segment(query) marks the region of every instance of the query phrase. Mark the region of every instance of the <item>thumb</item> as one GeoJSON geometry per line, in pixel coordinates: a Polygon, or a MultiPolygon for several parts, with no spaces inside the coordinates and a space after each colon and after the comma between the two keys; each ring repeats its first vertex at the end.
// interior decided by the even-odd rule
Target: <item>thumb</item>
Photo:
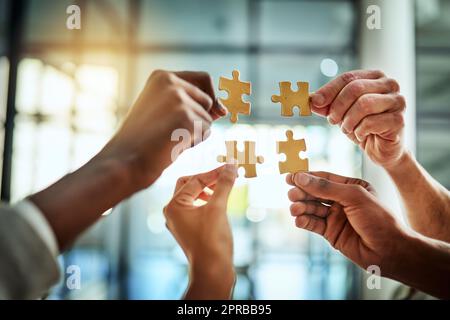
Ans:
{"type": "Polygon", "coordinates": [[[223,205],[227,205],[228,198],[234,184],[235,180],[237,176],[237,167],[233,164],[226,164],[222,169],[220,173],[215,187],[214,192],[209,203],[214,204],[223,205]]]}
{"type": "Polygon", "coordinates": [[[365,191],[363,187],[359,185],[334,182],[322,177],[318,177],[312,174],[304,173],[296,173],[293,178],[295,185],[312,196],[318,198],[326,200],[331,200],[345,206],[355,204],[363,195],[365,191]]]}

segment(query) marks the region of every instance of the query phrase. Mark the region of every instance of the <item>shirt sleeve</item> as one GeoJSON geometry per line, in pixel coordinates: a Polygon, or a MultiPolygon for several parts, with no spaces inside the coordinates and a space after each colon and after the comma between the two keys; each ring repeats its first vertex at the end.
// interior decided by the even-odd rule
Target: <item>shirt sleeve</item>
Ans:
{"type": "Polygon", "coordinates": [[[0,206],[0,299],[35,299],[40,297],[48,291],[59,280],[60,272],[56,258],[57,252],[57,246],[54,234],[45,218],[37,207],[26,199],[13,207],[5,205],[0,206]]]}
{"type": "Polygon", "coordinates": [[[46,218],[45,218],[40,210],[29,200],[25,199],[13,206],[13,208],[31,227],[47,246],[49,250],[55,258],[58,256],[58,247],[56,238],[54,233],[46,218]]]}

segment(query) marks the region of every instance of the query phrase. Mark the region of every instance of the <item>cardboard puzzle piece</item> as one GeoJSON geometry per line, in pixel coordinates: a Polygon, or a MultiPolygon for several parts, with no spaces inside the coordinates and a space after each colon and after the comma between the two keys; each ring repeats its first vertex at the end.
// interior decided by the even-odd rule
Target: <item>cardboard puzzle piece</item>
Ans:
{"type": "Polygon", "coordinates": [[[219,99],[228,110],[231,115],[230,121],[234,123],[238,120],[238,115],[239,113],[247,115],[251,115],[250,114],[251,107],[249,102],[244,102],[242,99],[242,95],[251,95],[251,82],[244,82],[239,80],[239,71],[235,70],[232,73],[233,78],[229,79],[224,77],[220,77],[219,82],[219,90],[224,90],[228,92],[228,96],[226,100],[221,98],[219,99]]]}
{"type": "Polygon", "coordinates": [[[293,134],[292,130],[287,130],[286,133],[287,141],[277,141],[277,153],[282,154],[283,152],[286,156],[286,160],[283,162],[279,162],[279,170],[281,174],[286,173],[295,173],[301,171],[308,171],[308,159],[304,159],[300,158],[300,151],[306,151],[306,147],[305,140],[301,139],[297,140],[293,139],[293,134]]]}
{"type": "Polygon", "coordinates": [[[260,164],[264,162],[264,158],[261,156],[256,156],[255,149],[255,142],[251,141],[244,141],[244,151],[238,151],[237,146],[237,141],[225,141],[226,147],[226,156],[221,155],[217,157],[217,161],[220,162],[235,163],[239,167],[243,167],[245,170],[245,177],[248,178],[256,177],[256,163],[260,164]]]}
{"type": "Polygon", "coordinates": [[[298,91],[292,91],[291,86],[291,82],[279,82],[280,91],[280,95],[272,95],[271,102],[277,103],[281,103],[281,116],[291,117],[294,115],[293,108],[297,106],[300,110],[300,116],[310,116],[311,114],[310,106],[309,101],[309,86],[308,82],[297,82],[298,91]]]}

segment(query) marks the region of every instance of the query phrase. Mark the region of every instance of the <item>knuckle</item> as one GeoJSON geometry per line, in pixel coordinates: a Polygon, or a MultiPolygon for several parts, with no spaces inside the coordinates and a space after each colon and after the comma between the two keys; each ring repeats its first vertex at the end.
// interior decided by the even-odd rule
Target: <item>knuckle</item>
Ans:
{"type": "Polygon", "coordinates": [[[171,72],[159,69],[157,70],[156,70],[152,73],[151,78],[156,80],[161,83],[167,84],[171,84],[175,83],[176,75],[171,72]]]}
{"type": "Polygon", "coordinates": [[[365,113],[371,113],[373,106],[374,102],[372,97],[369,95],[365,95],[358,99],[358,105],[361,110],[365,113]]]}
{"type": "Polygon", "coordinates": [[[371,132],[373,129],[374,125],[371,118],[370,117],[363,120],[362,124],[359,129],[358,134],[362,135],[367,132],[371,132]]]}
{"type": "Polygon", "coordinates": [[[395,79],[390,78],[386,78],[385,82],[390,91],[397,92],[400,90],[400,87],[398,83],[395,79]]]}
{"type": "Polygon", "coordinates": [[[234,179],[233,173],[231,172],[227,173],[224,173],[222,174],[221,179],[222,183],[229,184],[233,183],[234,179]]]}
{"type": "Polygon", "coordinates": [[[351,187],[351,189],[352,193],[357,195],[359,197],[365,196],[366,192],[366,188],[359,184],[353,184],[351,187]]]}
{"type": "Polygon", "coordinates": [[[170,214],[171,210],[171,202],[168,203],[168,204],[163,207],[163,213],[166,218],[167,219],[170,214]]]}
{"type": "Polygon", "coordinates": [[[401,107],[401,110],[404,110],[406,107],[406,101],[404,96],[402,95],[398,94],[395,96],[396,104],[401,107]]]}
{"type": "Polygon", "coordinates": [[[354,72],[350,71],[346,72],[341,75],[342,80],[346,83],[349,83],[357,79],[357,77],[354,72]]]}
{"type": "Polygon", "coordinates": [[[167,73],[168,72],[160,69],[157,69],[153,71],[150,76],[149,79],[159,79],[165,77],[167,73]]]}
{"type": "Polygon", "coordinates": [[[316,183],[319,189],[323,190],[328,188],[329,186],[329,181],[323,178],[318,178],[316,181],[316,183]]]}
{"type": "Polygon", "coordinates": [[[212,79],[209,73],[204,71],[201,71],[198,73],[200,78],[204,81],[208,83],[208,82],[212,82],[212,79]]]}
{"type": "Polygon", "coordinates": [[[364,91],[365,87],[364,82],[360,80],[355,80],[357,81],[353,81],[350,85],[349,83],[349,92],[351,96],[356,98],[360,96],[364,91]]]}
{"type": "Polygon", "coordinates": [[[352,119],[354,118],[349,117],[345,117],[343,122],[341,126],[341,129],[344,134],[348,135],[350,131],[352,131],[355,125],[354,122],[356,121],[352,119]]]}
{"type": "Polygon", "coordinates": [[[362,186],[365,189],[371,185],[366,181],[362,179],[358,178],[354,178],[353,183],[356,185],[362,186]]]}
{"type": "Polygon", "coordinates": [[[296,210],[295,207],[296,209],[295,203],[292,203],[290,206],[290,211],[293,216],[296,212],[296,210]]]}
{"type": "Polygon", "coordinates": [[[304,228],[305,227],[305,223],[301,222],[303,221],[297,217],[295,220],[295,223],[296,227],[300,228],[304,228]]]}
{"type": "Polygon", "coordinates": [[[174,86],[170,89],[169,93],[171,98],[175,103],[180,104],[184,102],[186,97],[186,94],[183,89],[179,87],[174,86]]]}
{"type": "Polygon", "coordinates": [[[177,77],[174,73],[170,72],[166,72],[163,77],[163,80],[168,84],[174,84],[176,81],[177,77]]]}
{"type": "Polygon", "coordinates": [[[177,180],[177,184],[181,184],[185,183],[188,178],[187,176],[181,176],[183,177],[179,177],[177,180]]]}
{"type": "Polygon", "coordinates": [[[307,219],[306,219],[304,224],[303,224],[305,229],[308,230],[314,230],[315,224],[315,220],[314,220],[310,218],[309,218],[307,219]]]}
{"type": "Polygon", "coordinates": [[[401,128],[403,128],[405,126],[405,122],[404,117],[402,114],[398,113],[394,113],[393,115],[394,119],[394,123],[395,123],[401,128]]]}
{"type": "Polygon", "coordinates": [[[180,107],[174,113],[174,117],[176,117],[176,122],[179,126],[184,127],[188,127],[191,123],[192,121],[190,113],[186,108],[180,107]]]}
{"type": "Polygon", "coordinates": [[[151,73],[150,78],[155,78],[160,76],[165,73],[165,71],[160,69],[156,69],[151,73]]]}
{"type": "Polygon", "coordinates": [[[288,193],[288,199],[293,202],[294,200],[295,202],[297,197],[296,196],[297,191],[296,191],[297,189],[295,188],[293,188],[289,190],[288,193]]]}
{"type": "Polygon", "coordinates": [[[374,76],[379,78],[384,77],[385,77],[385,73],[382,70],[376,69],[372,70],[371,69],[371,74],[372,72],[374,76]]]}

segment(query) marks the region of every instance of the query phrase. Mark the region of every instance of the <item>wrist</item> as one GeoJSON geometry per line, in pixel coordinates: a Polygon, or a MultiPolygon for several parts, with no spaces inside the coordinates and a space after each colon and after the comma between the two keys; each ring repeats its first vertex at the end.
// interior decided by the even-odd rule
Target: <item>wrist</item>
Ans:
{"type": "Polygon", "coordinates": [[[384,165],[383,167],[391,176],[403,171],[408,170],[407,168],[408,168],[411,163],[413,158],[410,152],[406,150],[404,150],[398,158],[394,161],[389,162],[389,163],[384,165]]]}
{"type": "Polygon", "coordinates": [[[210,258],[204,258],[201,260],[197,260],[193,261],[190,265],[190,275],[192,280],[205,279],[209,281],[223,281],[224,279],[233,282],[235,277],[235,272],[234,268],[233,263],[230,259],[224,258],[208,259],[210,258]]]}
{"type": "Polygon", "coordinates": [[[134,152],[116,152],[110,148],[106,147],[91,161],[94,163],[110,167],[111,172],[115,172],[116,175],[121,177],[121,182],[127,182],[128,193],[132,194],[145,188],[149,185],[148,181],[152,182],[157,179],[158,175],[155,175],[152,179],[147,178],[154,175],[147,173],[148,168],[142,168],[142,158],[134,152]]]}
{"type": "Polygon", "coordinates": [[[37,193],[30,196],[29,198],[40,210],[46,218],[53,230],[58,242],[61,251],[67,247],[77,236],[99,218],[103,212],[115,205],[122,200],[132,194],[128,175],[126,170],[115,160],[95,157],[76,171],[65,176],[47,188],[37,193]]]}
{"type": "Polygon", "coordinates": [[[450,246],[446,243],[440,241],[425,237],[413,231],[409,231],[399,240],[403,242],[402,250],[396,257],[392,257],[396,262],[388,277],[437,297],[443,297],[448,298],[450,294],[447,284],[450,280],[450,246]]]}
{"type": "Polygon", "coordinates": [[[189,280],[189,287],[184,299],[221,299],[219,300],[231,299],[234,286],[236,279],[234,268],[230,262],[224,261],[212,261],[210,264],[205,261],[201,263],[193,263],[190,265],[189,280]]]}
{"type": "Polygon", "coordinates": [[[402,232],[400,237],[395,240],[398,245],[395,254],[389,259],[393,262],[392,267],[389,271],[388,277],[398,280],[404,272],[405,266],[417,265],[417,256],[418,248],[421,248],[423,245],[422,241],[418,235],[412,231],[408,230],[409,231],[402,232]]]}
{"type": "Polygon", "coordinates": [[[105,156],[101,153],[90,160],[86,165],[86,167],[90,168],[92,171],[100,173],[101,175],[109,177],[110,181],[114,181],[119,184],[119,188],[122,194],[131,194],[137,191],[134,185],[135,185],[132,171],[130,167],[124,162],[119,158],[105,156]]]}

